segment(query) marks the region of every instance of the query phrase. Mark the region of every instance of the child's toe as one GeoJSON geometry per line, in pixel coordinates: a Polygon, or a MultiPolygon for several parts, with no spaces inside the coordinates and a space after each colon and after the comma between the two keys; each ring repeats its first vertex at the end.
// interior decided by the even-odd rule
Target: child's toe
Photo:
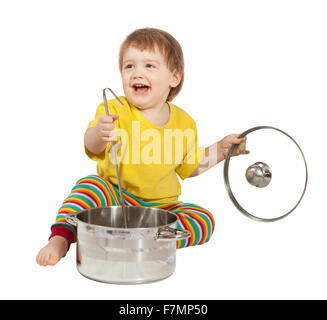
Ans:
{"type": "Polygon", "coordinates": [[[48,260],[48,265],[54,266],[59,260],[58,256],[53,254],[51,255],[50,256],[48,260]]]}

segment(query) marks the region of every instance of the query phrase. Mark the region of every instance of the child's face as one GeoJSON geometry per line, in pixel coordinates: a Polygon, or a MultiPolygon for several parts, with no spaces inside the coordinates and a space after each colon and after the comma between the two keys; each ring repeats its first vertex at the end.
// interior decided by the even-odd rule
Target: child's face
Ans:
{"type": "Polygon", "coordinates": [[[121,73],[123,82],[123,88],[127,99],[135,106],[141,109],[146,109],[154,107],[159,107],[166,102],[167,97],[172,87],[176,87],[180,81],[180,73],[176,72],[171,72],[167,67],[165,59],[157,48],[154,52],[142,51],[134,47],[129,47],[124,54],[121,73]]]}

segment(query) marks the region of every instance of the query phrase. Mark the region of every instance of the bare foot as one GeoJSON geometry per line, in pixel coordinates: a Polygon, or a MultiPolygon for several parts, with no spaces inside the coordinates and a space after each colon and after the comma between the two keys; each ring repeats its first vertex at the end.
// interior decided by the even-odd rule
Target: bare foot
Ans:
{"type": "Polygon", "coordinates": [[[68,244],[67,240],[63,237],[59,236],[53,236],[49,241],[47,245],[40,250],[36,258],[36,261],[39,265],[44,266],[50,265],[52,266],[56,264],[60,259],[66,255],[68,248],[68,244]]]}

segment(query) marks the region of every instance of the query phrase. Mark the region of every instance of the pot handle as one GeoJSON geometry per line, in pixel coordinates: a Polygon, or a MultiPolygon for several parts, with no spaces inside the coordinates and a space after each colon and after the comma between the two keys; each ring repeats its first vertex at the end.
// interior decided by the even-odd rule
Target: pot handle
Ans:
{"type": "Polygon", "coordinates": [[[191,232],[190,231],[177,229],[167,226],[165,227],[159,228],[159,229],[156,236],[156,240],[163,241],[180,240],[189,238],[191,236],[191,232]]]}
{"type": "Polygon", "coordinates": [[[73,213],[71,214],[67,214],[65,217],[66,222],[67,222],[72,225],[75,226],[77,226],[78,221],[76,217],[77,213],[73,213]]]}

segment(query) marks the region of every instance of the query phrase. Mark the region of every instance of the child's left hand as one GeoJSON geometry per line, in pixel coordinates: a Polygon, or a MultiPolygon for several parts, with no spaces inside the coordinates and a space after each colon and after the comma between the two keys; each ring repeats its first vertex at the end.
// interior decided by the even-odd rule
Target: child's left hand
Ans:
{"type": "Polygon", "coordinates": [[[232,155],[233,156],[237,156],[241,154],[248,154],[251,152],[247,150],[246,149],[246,137],[240,138],[239,139],[240,134],[232,134],[225,137],[221,140],[218,143],[218,152],[220,153],[220,157],[221,157],[223,161],[226,157],[230,148],[233,144],[237,144],[238,145],[236,149],[234,151],[232,155]]]}

